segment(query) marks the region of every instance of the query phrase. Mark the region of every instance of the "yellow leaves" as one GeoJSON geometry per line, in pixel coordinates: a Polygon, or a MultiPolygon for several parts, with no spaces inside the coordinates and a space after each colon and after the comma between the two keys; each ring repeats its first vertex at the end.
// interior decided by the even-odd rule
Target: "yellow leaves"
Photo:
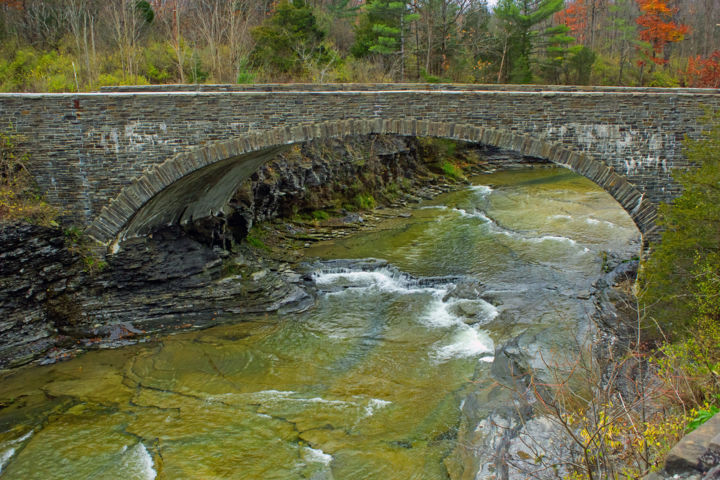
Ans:
{"type": "Polygon", "coordinates": [[[15,144],[20,138],[16,135],[0,132],[0,221],[7,220],[22,220],[47,226],[52,225],[57,214],[56,210],[45,202],[36,190],[33,179],[23,164],[28,159],[26,154],[18,154],[15,144]]]}

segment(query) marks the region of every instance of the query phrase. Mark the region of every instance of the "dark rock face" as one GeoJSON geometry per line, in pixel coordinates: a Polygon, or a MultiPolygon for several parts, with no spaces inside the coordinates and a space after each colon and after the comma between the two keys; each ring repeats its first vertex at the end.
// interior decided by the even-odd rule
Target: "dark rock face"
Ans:
{"type": "Polygon", "coordinates": [[[0,367],[24,363],[46,350],[56,342],[57,328],[77,314],[78,310],[72,298],[78,272],[78,255],[66,247],[64,235],[60,230],[20,223],[0,224],[0,343],[0,367]]]}
{"type": "Polygon", "coordinates": [[[254,224],[281,216],[325,208],[340,208],[360,194],[370,194],[381,200],[433,178],[422,162],[415,139],[371,136],[353,138],[345,142],[331,140],[299,146],[270,162],[241,187],[224,214],[183,227],[171,227],[147,237],[128,240],[117,254],[107,258],[103,269],[91,264],[93,259],[60,230],[23,224],[0,224],[0,369],[22,364],[40,357],[56,358],[56,350],[65,352],[98,344],[120,345],[150,334],[215,324],[239,314],[301,310],[312,304],[312,297],[303,289],[301,277],[294,274],[289,265],[258,256],[247,248],[231,260],[226,249],[246,236],[254,224]]]}
{"type": "Polygon", "coordinates": [[[5,225],[0,232],[2,275],[0,281],[0,333],[0,368],[13,367],[44,356],[47,362],[76,349],[97,345],[118,346],[139,340],[147,335],[216,324],[234,315],[279,311],[300,311],[312,305],[312,298],[301,286],[300,279],[288,279],[289,267],[248,254],[235,257],[233,272],[225,272],[223,261],[228,252],[209,247],[187,236],[175,226],[147,238],[130,240],[117,255],[108,258],[108,265],[100,271],[88,272],[81,254],[72,252],[62,231],[25,225],[5,225]]]}
{"type": "Polygon", "coordinates": [[[221,234],[216,227],[215,238],[227,238],[229,233],[236,239],[244,239],[254,224],[280,217],[291,217],[296,214],[326,209],[341,210],[345,207],[357,207],[354,202],[358,195],[371,194],[379,201],[388,201],[395,194],[412,189],[414,185],[426,182],[432,178],[421,157],[416,139],[405,137],[390,137],[373,135],[368,137],[352,137],[341,140],[335,139],[299,145],[266,164],[243,185],[231,200],[225,228],[221,234]]]}

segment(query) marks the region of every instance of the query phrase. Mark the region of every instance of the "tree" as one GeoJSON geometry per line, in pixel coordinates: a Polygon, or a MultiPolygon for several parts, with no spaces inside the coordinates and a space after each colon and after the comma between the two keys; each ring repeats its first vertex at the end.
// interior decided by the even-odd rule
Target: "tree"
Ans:
{"type": "Polygon", "coordinates": [[[653,246],[653,251],[643,267],[642,282],[646,288],[643,298],[653,316],[668,335],[682,336],[684,329],[691,325],[693,318],[707,313],[706,305],[709,300],[720,309],[720,283],[708,283],[708,279],[720,279],[720,153],[720,113],[716,112],[711,119],[713,124],[700,140],[686,142],[685,156],[698,167],[675,175],[684,192],[670,204],[664,204],[660,207],[658,224],[664,228],[660,243],[653,246]],[[714,291],[708,292],[708,284],[715,285],[714,291]]]}
{"type": "Polygon", "coordinates": [[[531,67],[531,56],[537,42],[538,35],[537,26],[562,8],[563,0],[500,0],[494,10],[504,34],[504,46],[499,75],[499,79],[504,74],[506,79],[513,83],[532,83],[533,75],[531,67]]]}
{"type": "Polygon", "coordinates": [[[720,50],[716,50],[707,59],[702,59],[699,55],[695,57],[691,57],[688,61],[688,65],[686,73],[687,82],[688,86],[695,87],[716,88],[720,88],[720,50]]]}
{"type": "Polygon", "coordinates": [[[615,0],[614,4],[610,6],[609,13],[611,15],[607,33],[612,39],[610,49],[611,54],[617,55],[619,68],[618,73],[617,85],[624,85],[623,77],[626,65],[631,66],[631,57],[637,36],[637,24],[631,19],[634,16],[633,5],[630,0],[615,0]]]}
{"type": "Polygon", "coordinates": [[[576,45],[570,48],[570,52],[571,54],[568,61],[569,65],[569,70],[572,72],[573,76],[569,78],[569,81],[577,85],[588,85],[590,82],[591,71],[597,55],[590,49],[583,45],[576,45]]]}
{"type": "Polygon", "coordinates": [[[397,65],[400,72],[399,77],[402,82],[405,77],[406,36],[411,22],[417,20],[418,16],[410,11],[408,1],[380,0],[371,0],[365,5],[364,14],[361,18],[356,31],[356,40],[351,50],[352,54],[359,58],[365,57],[375,54],[384,59],[385,71],[393,71],[397,65]]]}
{"type": "MultiPolygon", "coordinates": [[[[656,65],[665,65],[668,61],[665,55],[665,49],[667,44],[681,41],[689,31],[688,26],[678,24],[673,20],[673,16],[678,12],[678,8],[671,8],[664,0],[636,0],[642,14],[636,19],[636,23],[641,27],[639,34],[641,40],[649,43],[652,50],[646,50],[644,53],[647,58],[656,65]]],[[[645,61],[641,60],[643,66],[645,61]]]]}
{"type": "Polygon", "coordinates": [[[546,29],[548,36],[546,48],[546,59],[542,67],[543,72],[551,83],[558,84],[569,81],[569,65],[568,61],[571,50],[570,46],[576,39],[568,35],[571,29],[567,26],[562,24],[546,29]]]}
{"type": "Polygon", "coordinates": [[[469,58],[472,70],[472,75],[475,81],[490,83],[497,77],[497,71],[503,52],[503,47],[498,38],[490,29],[492,15],[484,1],[477,1],[471,6],[463,17],[463,24],[461,30],[461,44],[464,52],[469,58]]]}
{"type": "Polygon", "coordinates": [[[304,75],[312,64],[322,63],[327,64],[333,61],[332,54],[323,44],[325,33],[318,25],[311,8],[302,0],[280,2],[272,16],[265,20],[262,25],[252,30],[252,35],[256,43],[254,50],[250,53],[250,60],[253,66],[274,72],[296,77],[304,75]]]}
{"type": "MultiPolygon", "coordinates": [[[[414,3],[418,18],[423,20],[417,23],[416,34],[420,33],[420,27],[424,29],[422,33],[425,50],[424,57],[425,71],[430,74],[447,75],[454,60],[458,60],[461,54],[460,50],[459,33],[465,22],[467,14],[478,9],[477,1],[469,0],[422,0],[414,3]]],[[[417,39],[418,48],[420,42],[417,39]]]]}
{"type": "Polygon", "coordinates": [[[96,70],[97,64],[97,57],[95,35],[95,30],[97,14],[92,5],[86,0],[67,0],[65,16],[74,40],[77,55],[81,56],[83,60],[84,70],[87,82],[91,84],[94,83],[98,75],[96,70]]]}
{"type": "Polygon", "coordinates": [[[185,39],[183,35],[186,13],[185,3],[179,4],[178,0],[171,0],[163,3],[159,8],[158,16],[169,44],[175,56],[175,61],[180,83],[185,83],[185,68],[187,53],[187,47],[185,39]]]}
{"type": "Polygon", "coordinates": [[[107,17],[110,23],[109,27],[120,56],[124,80],[136,81],[138,67],[138,59],[140,51],[139,41],[147,26],[154,21],[154,13],[149,3],[144,0],[111,0],[106,6],[107,17]]]}
{"type": "Polygon", "coordinates": [[[578,42],[585,43],[588,38],[588,29],[589,25],[588,18],[588,10],[584,0],[577,0],[569,4],[565,9],[555,14],[555,19],[560,23],[568,27],[571,35],[576,38],[578,42]]]}

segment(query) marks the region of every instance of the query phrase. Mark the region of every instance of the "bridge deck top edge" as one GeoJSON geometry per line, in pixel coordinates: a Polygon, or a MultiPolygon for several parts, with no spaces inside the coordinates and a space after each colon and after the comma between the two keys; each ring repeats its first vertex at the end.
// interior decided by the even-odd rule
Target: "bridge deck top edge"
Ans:
{"type": "Polygon", "coordinates": [[[514,91],[533,91],[594,92],[624,91],[633,92],[645,91],[656,93],[663,92],[674,93],[682,91],[693,93],[720,93],[720,88],[662,87],[593,86],[579,85],[507,84],[444,83],[406,83],[276,83],[254,84],[169,84],[107,86],[99,88],[101,92],[118,91],[147,91],[174,90],[211,91],[215,90],[228,91],[279,91],[316,90],[331,91],[354,90],[378,90],[382,91],[393,90],[449,90],[514,91]]]}
{"type": "Polygon", "coordinates": [[[204,96],[245,96],[249,97],[315,95],[366,96],[380,94],[389,95],[408,94],[431,95],[481,95],[508,96],[614,96],[679,97],[720,97],[720,90],[683,91],[566,91],[552,90],[530,91],[470,90],[394,90],[296,90],[274,91],[189,91],[185,90],[169,91],[114,91],[66,93],[0,93],[0,99],[15,99],[20,98],[33,99],[56,98],[129,98],[133,97],[204,96]]]}

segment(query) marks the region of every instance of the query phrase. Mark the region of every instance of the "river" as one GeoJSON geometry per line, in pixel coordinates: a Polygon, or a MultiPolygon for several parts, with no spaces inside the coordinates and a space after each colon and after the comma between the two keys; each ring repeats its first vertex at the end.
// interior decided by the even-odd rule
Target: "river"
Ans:
{"type": "Polygon", "coordinates": [[[301,314],[238,318],[238,323],[164,337],[157,341],[114,350],[95,351],[66,362],[40,367],[28,367],[2,373],[0,385],[0,476],[4,479],[122,479],[185,478],[210,479],[422,479],[473,478],[478,467],[477,422],[508,405],[509,392],[497,386],[501,370],[494,357],[501,346],[512,343],[526,353],[531,367],[541,370],[565,353],[577,350],[590,330],[592,283],[602,274],[607,258],[631,258],[639,253],[639,233],[626,213],[603,190],[565,169],[546,168],[495,172],[473,178],[473,185],[415,206],[408,217],[386,220],[376,229],[307,248],[305,275],[317,295],[316,306],[301,314]]]}

